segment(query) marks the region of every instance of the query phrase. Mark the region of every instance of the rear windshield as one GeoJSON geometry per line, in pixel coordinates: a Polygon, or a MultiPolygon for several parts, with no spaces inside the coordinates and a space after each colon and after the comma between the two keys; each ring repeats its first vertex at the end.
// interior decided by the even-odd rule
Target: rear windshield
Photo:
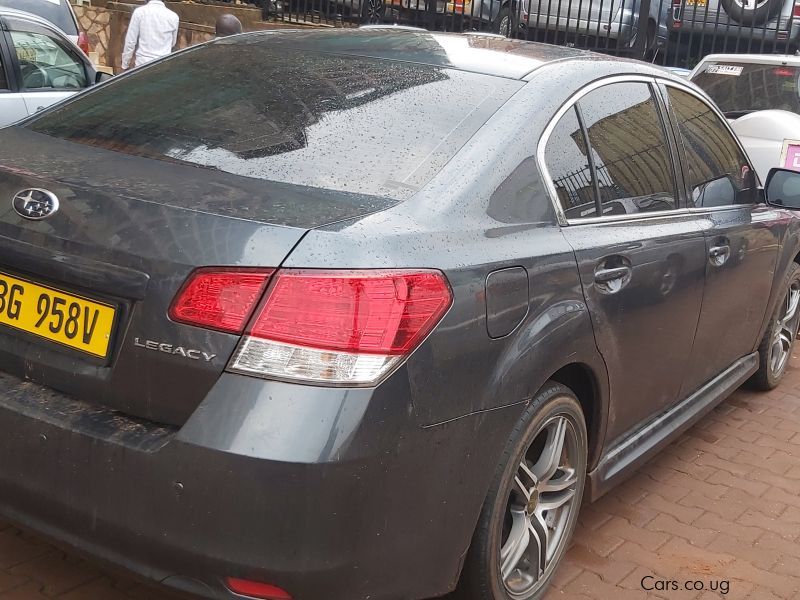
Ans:
{"type": "Polygon", "coordinates": [[[0,0],[0,7],[12,8],[34,14],[47,20],[63,31],[66,35],[75,36],[79,34],[67,0],[0,0]]]}
{"type": "Polygon", "coordinates": [[[780,109],[800,113],[800,67],[777,65],[753,64],[730,62],[726,61],[706,65],[703,70],[692,77],[692,81],[708,93],[727,117],[736,117],[754,111],[770,109],[780,109]]]}
{"type": "Polygon", "coordinates": [[[257,34],[233,40],[221,40],[183,53],[112,82],[30,122],[27,127],[44,134],[128,154],[196,165],[254,178],[403,199],[425,185],[522,82],[416,64],[274,49],[261,42],[269,35],[257,34]]]}

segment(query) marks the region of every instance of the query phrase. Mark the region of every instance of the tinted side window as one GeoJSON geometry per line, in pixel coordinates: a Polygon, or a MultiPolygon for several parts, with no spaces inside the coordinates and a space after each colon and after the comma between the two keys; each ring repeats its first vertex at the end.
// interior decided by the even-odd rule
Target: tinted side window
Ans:
{"type": "Polygon", "coordinates": [[[616,83],[599,88],[586,95],[578,103],[587,130],[600,191],[602,216],[671,210],[677,207],[676,183],[666,135],[660,114],[649,85],[645,83],[616,83]]]}
{"type": "Polygon", "coordinates": [[[8,89],[8,87],[3,62],[2,56],[0,56],[0,90],[4,90],[8,89]]]}
{"type": "Polygon", "coordinates": [[[565,215],[569,219],[596,216],[594,187],[587,157],[586,145],[574,107],[559,120],[548,141],[545,151],[545,161],[560,203],[565,215]]]}
{"type": "Polygon", "coordinates": [[[751,203],[754,199],[754,179],[749,162],[722,121],[706,103],[690,94],[674,88],[667,88],[671,107],[676,119],[685,155],[687,181],[693,203],[699,207],[709,207],[751,203]]]}

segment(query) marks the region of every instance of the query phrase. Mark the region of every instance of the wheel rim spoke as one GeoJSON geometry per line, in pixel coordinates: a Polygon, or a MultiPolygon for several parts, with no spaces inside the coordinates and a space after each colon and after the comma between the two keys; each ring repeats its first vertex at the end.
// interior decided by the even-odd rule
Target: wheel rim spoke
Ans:
{"type": "Polygon", "coordinates": [[[541,578],[547,568],[548,562],[548,553],[549,531],[548,526],[538,512],[532,516],[530,523],[530,528],[537,552],[537,556],[531,558],[531,563],[537,567],[537,578],[541,578]]]}
{"type": "Polygon", "coordinates": [[[503,579],[507,581],[514,573],[523,557],[528,549],[530,542],[530,530],[528,517],[524,510],[512,510],[512,524],[510,533],[506,542],[501,549],[501,572],[503,579]]]}
{"type": "Polygon", "coordinates": [[[548,494],[542,496],[538,504],[539,508],[542,512],[560,508],[566,504],[575,496],[575,489],[568,488],[561,491],[548,494]]]}
{"type": "Polygon", "coordinates": [[[545,481],[552,478],[559,466],[563,450],[567,427],[567,420],[563,417],[559,417],[548,427],[548,436],[543,453],[532,469],[539,481],[545,481]]]}
{"type": "Polygon", "coordinates": [[[560,476],[541,483],[539,489],[542,493],[557,492],[561,492],[574,486],[577,482],[577,475],[574,469],[570,468],[564,468],[560,476]]]}

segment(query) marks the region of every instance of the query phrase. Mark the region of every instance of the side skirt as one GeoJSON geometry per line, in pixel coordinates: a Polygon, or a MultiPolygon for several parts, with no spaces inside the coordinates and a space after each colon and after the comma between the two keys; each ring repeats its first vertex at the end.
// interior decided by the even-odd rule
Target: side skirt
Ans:
{"type": "Polygon", "coordinates": [[[595,470],[588,474],[587,483],[587,496],[590,501],[595,501],[634,472],[639,467],[679,436],[738,388],[757,370],[759,362],[758,353],[753,353],[738,360],[722,373],[665,413],[646,423],[641,428],[604,454],[595,470]]]}

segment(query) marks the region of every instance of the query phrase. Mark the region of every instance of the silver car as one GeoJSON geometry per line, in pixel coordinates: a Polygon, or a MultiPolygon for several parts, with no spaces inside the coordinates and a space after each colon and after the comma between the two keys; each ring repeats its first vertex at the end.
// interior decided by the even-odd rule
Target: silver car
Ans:
{"type": "Polygon", "coordinates": [[[656,52],[665,47],[668,39],[672,5],[670,0],[649,0],[649,8],[644,8],[643,0],[520,0],[517,27],[528,32],[528,37],[543,33],[555,33],[594,38],[601,47],[615,47],[619,51],[631,53],[635,48],[639,50],[638,58],[651,57],[656,52]],[[644,44],[636,44],[640,32],[645,36],[644,44]],[[642,23],[641,12],[648,12],[646,23],[642,23]]]}
{"type": "Polygon", "coordinates": [[[8,125],[89,87],[106,76],[96,72],[88,58],[62,31],[45,19],[16,10],[0,8],[0,127],[8,125]]]}

